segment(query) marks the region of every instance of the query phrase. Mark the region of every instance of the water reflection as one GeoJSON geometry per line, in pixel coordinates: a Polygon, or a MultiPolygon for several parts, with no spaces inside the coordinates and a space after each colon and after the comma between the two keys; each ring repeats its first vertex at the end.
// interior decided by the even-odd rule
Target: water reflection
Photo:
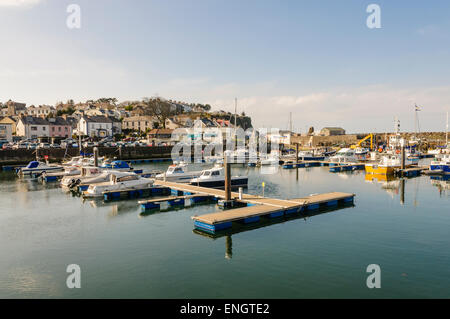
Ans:
{"type": "Polygon", "coordinates": [[[430,176],[430,180],[431,184],[432,185],[438,188],[438,189],[440,196],[443,196],[448,194],[450,189],[450,175],[446,175],[442,176],[430,176]]]}
{"type": "Polygon", "coordinates": [[[397,195],[402,191],[403,191],[403,201],[404,199],[404,179],[397,178],[393,176],[378,174],[366,174],[365,177],[365,181],[368,182],[376,184],[380,184],[381,188],[387,192],[393,198],[397,195]]]}
{"type": "Polygon", "coordinates": [[[263,216],[260,219],[258,223],[246,224],[239,222],[233,222],[233,228],[217,232],[213,234],[204,232],[193,228],[193,233],[205,237],[215,240],[225,236],[225,259],[231,259],[233,254],[232,239],[232,235],[244,232],[267,227],[278,224],[300,219],[304,219],[305,221],[309,218],[319,215],[349,208],[355,207],[354,203],[347,203],[345,204],[339,204],[338,206],[330,207],[323,207],[311,212],[304,212],[300,214],[283,215],[282,217],[276,218],[271,218],[263,216]]]}
{"type": "Polygon", "coordinates": [[[139,205],[136,200],[130,200],[111,202],[106,202],[101,199],[82,199],[82,202],[85,203],[94,208],[102,208],[106,207],[110,208],[109,212],[108,212],[107,216],[111,218],[128,213],[133,213],[137,211],[139,205]]]}

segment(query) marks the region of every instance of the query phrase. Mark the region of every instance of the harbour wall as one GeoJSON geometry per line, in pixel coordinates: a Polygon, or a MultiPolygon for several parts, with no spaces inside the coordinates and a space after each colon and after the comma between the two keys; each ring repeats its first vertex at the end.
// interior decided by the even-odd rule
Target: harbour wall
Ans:
{"type": "MultiPolygon", "coordinates": [[[[151,159],[155,158],[164,159],[170,159],[172,147],[170,146],[155,146],[153,147],[122,147],[120,151],[118,147],[99,147],[99,156],[105,156],[109,158],[114,158],[126,160],[133,159],[151,159]]],[[[19,149],[17,150],[0,150],[0,166],[7,165],[17,165],[26,164],[31,161],[36,159],[36,150],[19,149]]],[[[58,162],[63,161],[64,157],[68,158],[79,155],[79,148],[71,148],[69,149],[44,149],[40,149],[38,154],[40,158],[43,158],[47,155],[50,162],[58,162]]],[[[93,154],[93,147],[83,149],[83,153],[93,154]]]]}

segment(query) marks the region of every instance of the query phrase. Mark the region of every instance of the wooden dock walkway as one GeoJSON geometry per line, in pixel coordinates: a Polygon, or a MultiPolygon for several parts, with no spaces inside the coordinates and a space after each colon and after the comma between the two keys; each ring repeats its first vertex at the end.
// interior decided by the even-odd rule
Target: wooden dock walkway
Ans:
{"type": "MultiPolygon", "coordinates": [[[[193,216],[194,224],[197,229],[212,233],[231,227],[233,222],[238,221],[245,223],[251,223],[259,221],[261,216],[266,216],[270,218],[275,218],[290,214],[299,213],[303,211],[319,209],[322,206],[336,206],[340,203],[353,203],[355,194],[336,192],[321,194],[317,194],[302,198],[286,199],[277,199],[248,194],[243,194],[239,199],[239,193],[231,192],[231,198],[237,201],[247,205],[247,207],[237,208],[213,213],[200,216],[193,216]]],[[[154,184],[172,189],[172,194],[177,196],[198,194],[218,198],[225,198],[225,191],[221,190],[171,182],[157,180],[154,184]]]]}
{"type": "MultiPolygon", "coordinates": [[[[350,198],[353,199],[354,194],[333,192],[334,193],[328,193],[316,195],[312,195],[308,197],[286,200],[276,200],[267,198],[268,201],[261,200],[259,204],[235,209],[198,216],[194,216],[193,219],[199,221],[213,225],[231,221],[239,220],[264,215],[270,215],[282,211],[288,210],[287,213],[300,212],[302,208],[307,208],[310,206],[316,208],[319,204],[328,203],[337,204],[337,201],[350,198]],[[267,202],[274,201],[278,204],[275,206],[273,202],[269,206],[267,202]]],[[[248,200],[244,199],[242,200],[245,202],[248,200]]]]}

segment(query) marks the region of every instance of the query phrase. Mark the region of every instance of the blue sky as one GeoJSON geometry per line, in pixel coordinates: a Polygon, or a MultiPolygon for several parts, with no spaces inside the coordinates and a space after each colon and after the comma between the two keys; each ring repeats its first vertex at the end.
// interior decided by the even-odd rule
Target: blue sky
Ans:
{"type": "Polygon", "coordinates": [[[191,102],[210,103],[214,109],[234,110],[233,99],[238,97],[238,110],[251,115],[256,126],[287,128],[290,111],[297,131],[304,132],[307,127],[342,126],[350,132],[392,131],[394,116],[399,116],[403,130],[413,130],[413,103],[424,106],[419,115],[421,130],[432,131],[445,129],[445,112],[450,109],[450,1],[444,1],[360,1],[356,0],[336,1],[274,1],[252,0],[237,1],[193,0],[0,0],[0,101],[11,99],[32,104],[50,104],[71,98],[77,101],[101,97],[116,97],[120,100],[136,99],[157,94],[169,98],[191,102]],[[81,6],[81,29],[70,29],[66,27],[67,5],[75,3],[81,6]],[[366,8],[371,2],[381,6],[381,29],[368,29],[366,8]]]}

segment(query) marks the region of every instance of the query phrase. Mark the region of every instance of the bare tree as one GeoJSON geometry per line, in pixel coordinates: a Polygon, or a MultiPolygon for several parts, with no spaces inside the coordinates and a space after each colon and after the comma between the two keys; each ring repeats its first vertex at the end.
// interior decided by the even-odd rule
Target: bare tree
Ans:
{"type": "Polygon", "coordinates": [[[173,105],[164,99],[160,97],[154,97],[150,98],[143,98],[143,102],[145,106],[144,109],[144,114],[149,115],[155,117],[160,125],[158,126],[165,128],[166,123],[166,119],[167,119],[176,114],[176,110],[173,109],[173,105]]]}

